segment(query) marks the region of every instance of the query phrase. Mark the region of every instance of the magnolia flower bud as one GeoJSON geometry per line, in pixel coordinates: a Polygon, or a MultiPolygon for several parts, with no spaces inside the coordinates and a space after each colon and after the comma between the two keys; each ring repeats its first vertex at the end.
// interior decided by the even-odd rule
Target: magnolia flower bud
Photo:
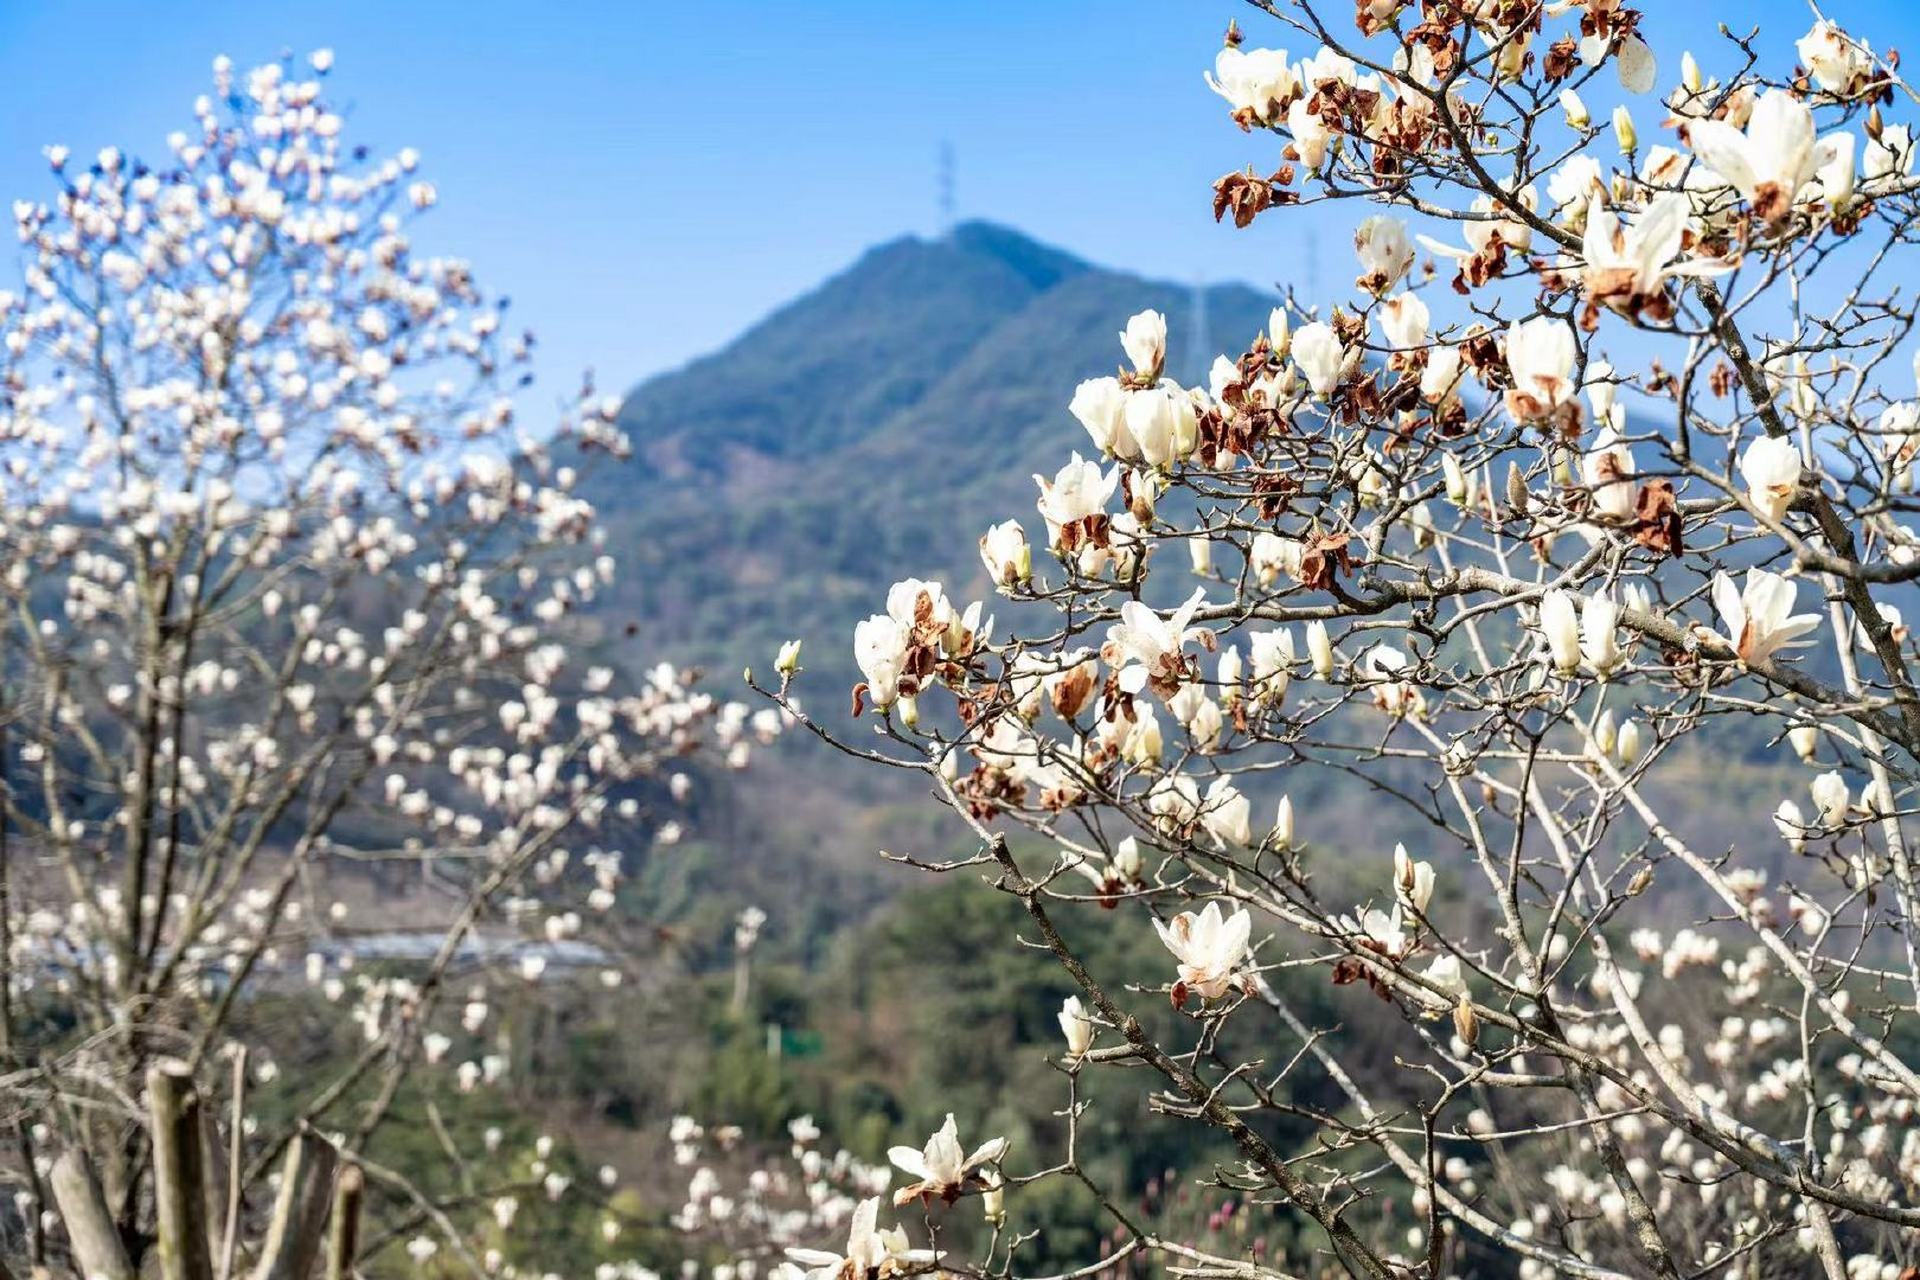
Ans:
{"type": "Polygon", "coordinates": [[[1203,577],[1212,575],[1213,547],[1210,539],[1196,536],[1186,539],[1193,573],[1203,577]]]}
{"type": "Polygon", "coordinates": [[[1470,998],[1462,995],[1454,1007],[1452,1015],[1455,1030],[1461,1041],[1470,1048],[1474,1047],[1477,1043],[1479,1023],[1470,998]]]}
{"type": "Polygon", "coordinates": [[[1289,318],[1284,308],[1275,308],[1270,312],[1267,336],[1271,347],[1276,357],[1283,359],[1288,355],[1291,342],[1289,318]]]}
{"type": "Polygon", "coordinates": [[[1615,108],[1612,115],[1613,126],[1619,147],[1623,154],[1631,155],[1637,149],[1637,133],[1630,112],[1624,104],[1615,108]]]}
{"type": "Polygon", "coordinates": [[[1167,324],[1165,316],[1157,311],[1146,310],[1136,314],[1129,319],[1126,329],[1119,335],[1123,349],[1139,375],[1149,380],[1157,380],[1164,364],[1167,339],[1167,324]]]}
{"type": "Polygon", "coordinates": [[[1849,788],[1843,776],[1837,771],[1830,771],[1815,778],[1809,788],[1821,824],[1831,829],[1845,824],[1849,803],[1849,788]]]}
{"type": "Polygon", "coordinates": [[[1306,625],[1306,640],[1311,663],[1316,676],[1323,680],[1331,679],[1334,671],[1335,653],[1324,622],[1312,619],[1306,625]]]}
{"type": "Polygon", "coordinates": [[[1436,527],[1430,510],[1425,501],[1414,505],[1408,513],[1408,523],[1416,549],[1424,550],[1432,548],[1437,540],[1436,527]]]}
{"type": "Polygon", "coordinates": [[[1613,711],[1609,708],[1603,710],[1595,725],[1593,733],[1595,745],[1602,756],[1613,756],[1617,743],[1617,729],[1613,711]]]}
{"type": "Polygon", "coordinates": [[[1516,514],[1524,515],[1529,510],[1530,496],[1524,474],[1518,462],[1510,462],[1506,476],[1506,489],[1508,504],[1516,514]]]}
{"type": "Polygon", "coordinates": [[[1786,840],[1791,851],[1796,854],[1804,853],[1806,843],[1807,825],[1802,810],[1791,798],[1783,800],[1775,811],[1774,820],[1776,826],[1786,840]]]}
{"type": "Polygon", "coordinates": [[[902,726],[910,730],[917,729],[919,722],[919,716],[916,696],[903,695],[898,698],[896,705],[897,713],[902,726]]]}
{"type": "Polygon", "coordinates": [[[1561,91],[1559,99],[1569,126],[1577,130],[1586,130],[1591,124],[1591,117],[1587,107],[1576,91],[1569,88],[1561,91]]]}
{"type": "Polygon", "coordinates": [[[1637,764],[1644,751],[1643,732],[1637,720],[1629,718],[1621,725],[1617,735],[1616,754],[1622,766],[1630,768],[1637,764]]]}
{"type": "Polygon", "coordinates": [[[1091,1045],[1094,1035],[1094,1028],[1091,1020],[1087,1017],[1077,996],[1068,996],[1056,1017],[1065,1039],[1069,1058],[1077,1059],[1083,1055],[1091,1045]]]}
{"type": "Polygon", "coordinates": [[[1006,1218],[1004,1181],[996,1171],[988,1170],[982,1176],[987,1185],[981,1195],[983,1214],[988,1224],[996,1228],[1003,1224],[1006,1218]]]}
{"type": "Polygon", "coordinates": [[[1642,894],[1650,887],[1654,877],[1652,867],[1641,867],[1628,884],[1627,891],[1628,897],[1636,897],[1642,894]]]}
{"type": "Polygon", "coordinates": [[[1132,836],[1126,836],[1117,846],[1112,857],[1112,863],[1115,870],[1123,879],[1130,883],[1137,883],[1141,880],[1143,872],[1143,859],[1137,839],[1132,836]]]}
{"type": "Polygon", "coordinates": [[[1293,805],[1289,796],[1283,796],[1278,803],[1275,823],[1269,838],[1269,844],[1275,851],[1284,852],[1290,850],[1293,846],[1295,834],[1293,805]]]}
{"type": "Polygon", "coordinates": [[[1683,87],[1691,94],[1699,94],[1704,84],[1699,64],[1689,49],[1683,53],[1681,63],[1681,79],[1683,87]]]}
{"type": "Polygon", "coordinates": [[[799,661],[802,644],[802,639],[794,639],[783,643],[779,649],[776,664],[776,673],[785,678],[790,678],[801,670],[799,661]]]}
{"type": "Polygon", "coordinates": [[[1819,729],[1813,725],[1798,725],[1789,730],[1788,735],[1789,742],[1800,760],[1807,763],[1815,762],[1820,735],[1819,729]]]}
{"type": "Polygon", "coordinates": [[[1556,589],[1546,592],[1539,605],[1539,625],[1553,669],[1562,676],[1571,675],[1577,671],[1581,662],[1579,617],[1572,599],[1564,590],[1556,589]]]}

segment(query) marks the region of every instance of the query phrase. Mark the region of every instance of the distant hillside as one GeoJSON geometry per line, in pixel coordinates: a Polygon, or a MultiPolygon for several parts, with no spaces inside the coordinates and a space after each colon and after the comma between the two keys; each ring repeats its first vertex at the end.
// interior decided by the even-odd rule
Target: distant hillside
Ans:
{"type": "MultiPolygon", "coordinates": [[[[1193,350],[1195,290],[1095,266],[1002,227],[971,222],[938,239],[903,238],[877,247],[815,290],[781,308],[720,351],[632,390],[621,413],[636,450],[631,461],[592,473],[587,492],[598,506],[624,573],[595,611],[609,645],[632,626],[631,656],[704,662],[718,691],[736,693],[742,665],[769,679],[779,642],[804,638],[802,692],[817,716],[837,729],[862,732],[847,719],[853,624],[881,607],[887,585],[905,575],[940,579],[957,600],[989,596],[976,541],[990,522],[1016,515],[1036,535],[1034,471],[1050,472],[1089,441],[1066,407],[1078,379],[1114,371],[1121,358],[1115,335],[1132,312],[1151,306],[1169,315],[1172,375],[1195,383],[1215,353],[1237,348],[1265,326],[1273,297],[1240,285],[1203,292],[1211,350],[1193,350]]],[[[875,850],[951,851],[956,829],[908,776],[856,766],[809,739],[769,754],[746,782],[704,795],[697,844],[658,865],[649,893],[667,917],[708,916],[710,936],[724,936],[723,915],[748,900],[775,908],[771,931],[819,960],[832,938],[912,877],[888,875],[875,850]]],[[[1784,858],[1768,817],[1782,795],[1804,791],[1807,774],[1755,724],[1747,735],[1723,736],[1713,759],[1675,759],[1652,790],[1675,797],[1682,828],[1717,846],[1732,833],[1784,858]]],[[[1361,866],[1388,855],[1395,840],[1429,839],[1411,808],[1379,805],[1345,773],[1309,768],[1285,780],[1295,802],[1361,866]]]]}
{"type": "MultiPolygon", "coordinates": [[[[744,662],[768,671],[778,642],[801,635],[814,699],[851,682],[851,626],[876,608],[888,583],[907,574],[942,579],[956,596],[985,591],[976,539],[992,521],[1016,514],[1033,526],[1034,470],[1053,468],[1088,441],[1065,407],[1078,379],[1113,370],[1121,360],[1115,334],[1132,312],[1151,306],[1169,315],[1176,377],[1196,379],[1215,353],[1189,351],[1195,290],[1096,267],[1003,227],[976,221],[934,240],[907,237],[879,246],[811,293],[787,305],[711,356],[634,389],[621,413],[636,450],[631,464],[597,474],[590,489],[626,568],[610,606],[614,616],[639,620],[649,648],[725,666],[730,679],[744,662]]],[[[1204,291],[1208,323],[1221,349],[1242,343],[1265,324],[1273,299],[1251,288],[1225,285],[1204,291]]]]}

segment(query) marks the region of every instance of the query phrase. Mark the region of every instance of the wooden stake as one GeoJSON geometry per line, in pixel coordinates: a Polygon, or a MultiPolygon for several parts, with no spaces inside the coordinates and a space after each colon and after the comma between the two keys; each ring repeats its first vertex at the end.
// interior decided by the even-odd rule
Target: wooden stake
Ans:
{"type": "Polygon", "coordinates": [[[92,1164],[81,1149],[72,1147],[55,1160],[51,1175],[52,1190],[80,1273],[94,1280],[137,1280],[92,1164]]]}
{"type": "Polygon", "coordinates": [[[160,1265],[163,1280],[214,1280],[207,1210],[207,1183],[205,1167],[205,1138],[200,1101],[192,1085],[188,1068],[182,1063],[164,1060],[150,1068],[147,1078],[160,1265]]]}
{"type": "Polygon", "coordinates": [[[303,1132],[289,1145],[271,1223],[260,1249],[260,1260],[253,1274],[253,1280],[307,1280],[324,1239],[333,1195],[337,1156],[332,1146],[310,1132],[303,1132]]]}
{"type": "Polygon", "coordinates": [[[328,1280],[349,1280],[353,1273],[353,1264],[358,1248],[359,1217],[364,1185],[364,1175],[358,1166],[349,1165],[342,1169],[337,1182],[330,1237],[328,1280]]]}

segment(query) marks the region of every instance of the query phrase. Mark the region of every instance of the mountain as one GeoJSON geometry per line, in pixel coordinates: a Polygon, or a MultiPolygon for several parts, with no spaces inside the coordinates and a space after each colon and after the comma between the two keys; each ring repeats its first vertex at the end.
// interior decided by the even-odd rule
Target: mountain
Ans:
{"type": "MultiPolygon", "coordinates": [[[[810,293],[783,306],[720,351],[634,388],[620,412],[635,453],[585,480],[624,572],[592,616],[612,645],[623,630],[636,638],[617,652],[704,663],[718,692],[735,695],[743,665],[769,679],[780,642],[804,639],[802,692],[816,717],[841,732],[864,733],[848,719],[853,625],[881,607],[888,584],[907,575],[941,580],[955,600],[991,599],[976,541],[989,524],[1014,515],[1036,536],[1034,471],[1051,472],[1089,441],[1066,407],[1078,379],[1114,371],[1121,357],[1115,334],[1134,311],[1156,307],[1169,317],[1172,376],[1196,383],[1216,351],[1235,348],[1266,326],[1272,296],[1241,285],[1196,290],[1097,266],[1001,226],[970,222],[937,239],[906,237],[878,246],[810,293]]],[[[690,910],[768,899],[767,880],[780,883],[776,932],[815,950],[911,878],[887,874],[874,849],[950,851],[956,832],[912,777],[854,764],[805,736],[766,756],[742,785],[713,788],[700,824],[705,848],[677,864],[661,896],[690,910]]],[[[1768,815],[1779,796],[1805,784],[1758,731],[1730,757],[1675,759],[1653,790],[1684,798],[1688,829],[1720,840],[1729,830],[1773,848],[1768,815]],[[1717,795],[1702,801],[1694,784],[1711,774],[1717,795]]],[[[1412,810],[1383,809],[1342,773],[1312,768],[1286,779],[1294,799],[1331,831],[1350,818],[1367,832],[1351,852],[1370,857],[1422,834],[1412,810]]]]}
{"type": "Polygon", "coordinates": [[[1176,377],[1196,379],[1214,354],[1190,349],[1196,300],[1224,348],[1264,328],[1273,298],[1241,285],[1194,289],[1099,267],[1001,226],[972,221],[937,239],[906,237],[876,247],[812,292],[782,307],[722,350],[632,390],[620,415],[635,448],[631,462],[601,471],[587,485],[626,569],[608,604],[611,616],[636,620],[647,648],[721,667],[730,681],[743,663],[769,672],[778,642],[801,636],[814,700],[850,686],[852,624],[877,608],[890,582],[909,575],[941,579],[958,599],[986,592],[976,539],[993,522],[1016,514],[1033,529],[1034,470],[1052,470],[1089,441],[1065,408],[1078,379],[1112,371],[1121,360],[1115,334],[1131,313],[1151,306],[1169,315],[1176,377]]]}

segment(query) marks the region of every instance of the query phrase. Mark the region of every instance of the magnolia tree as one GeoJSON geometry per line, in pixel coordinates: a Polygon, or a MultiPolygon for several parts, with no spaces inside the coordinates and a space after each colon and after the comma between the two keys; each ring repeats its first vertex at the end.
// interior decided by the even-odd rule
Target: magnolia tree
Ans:
{"type": "MultiPolygon", "coordinates": [[[[7,1253],[32,1265],[131,1276],[154,1245],[170,1279],[282,1265],[284,1220],[255,1249],[270,1182],[324,1199],[334,1166],[357,1166],[371,1216],[331,1264],[342,1275],[363,1258],[449,1256],[499,1266],[482,1248],[512,1221],[513,1190],[487,1175],[484,1150],[446,1153],[463,1167],[459,1203],[437,1199],[368,1154],[415,1069],[439,1073],[449,1092],[485,1087],[505,1066],[489,991],[557,976],[556,957],[611,987],[627,962],[609,940],[591,946],[635,849],[679,830],[663,810],[685,791],[672,762],[705,745],[735,765],[779,717],[715,702],[666,665],[632,678],[598,658],[572,619],[613,573],[577,468],[623,450],[612,401],[585,389],[553,429],[521,427],[515,403],[530,350],[460,260],[416,253],[410,228],[436,197],[409,150],[378,160],[349,145],[323,88],[330,55],[241,73],[220,59],[213,92],[151,162],[109,148],[88,164],[49,148],[55,194],[13,205],[24,271],[0,300],[0,1089],[13,1158],[0,1164],[7,1253]],[[272,1078],[287,1043],[264,1035],[254,1012],[262,993],[307,989],[357,1045],[264,1123],[250,1112],[250,1088],[272,1078]],[[413,965],[354,965],[375,924],[421,952],[413,965]],[[184,1236],[176,1174],[208,1186],[209,1208],[184,1236]],[[184,1107],[206,1130],[183,1156],[177,1123],[184,1107]],[[399,892],[400,910],[365,911],[399,892]]],[[[516,1164],[511,1181],[536,1197],[568,1190],[549,1147],[516,1164]]]]}
{"type": "Polygon", "coordinates": [[[1334,300],[1291,298],[1198,388],[1166,377],[1166,321],[1150,311],[1125,322],[1120,372],[1079,384],[1068,406],[1091,440],[1038,478],[1038,512],[988,529],[980,552],[1015,624],[999,633],[931,581],[904,580],[856,631],[854,707],[880,737],[842,749],[923,776],[978,838],[974,853],[927,868],[982,873],[1025,908],[1020,940],[1049,952],[1079,988],[1062,1012],[1065,1115],[1079,1117],[1089,1072],[1153,1078],[1152,1107],[1212,1129],[1234,1152],[1218,1183],[1306,1225],[1297,1258],[1210,1251],[1153,1229],[1073,1151],[964,1151],[949,1132],[912,1161],[902,1206],[986,1193],[1010,1224],[979,1257],[940,1248],[862,1205],[843,1253],[794,1256],[840,1276],[1020,1273],[1020,1189],[1048,1178],[1082,1182],[1107,1216],[1114,1245],[1075,1276],[1150,1262],[1211,1276],[1912,1276],[1920,1252],[1920,972],[1911,817],[1920,733],[1920,662],[1895,602],[1920,573],[1911,491],[1920,415],[1907,362],[1916,313],[1900,274],[1916,208],[1909,89],[1892,57],[1819,16],[1798,44],[1736,36],[1708,62],[1647,46],[1639,13],[1615,0],[1363,0],[1354,7],[1259,0],[1259,41],[1232,28],[1208,78],[1259,162],[1215,185],[1214,213],[1243,225],[1342,200],[1380,207],[1356,222],[1357,279],[1334,300]],[[1723,759],[1774,754],[1806,779],[1752,800],[1775,814],[1735,833],[1691,820],[1686,788],[1723,759]],[[1159,972],[1093,972],[1060,922],[1104,908],[1150,915],[1170,955],[1159,972]],[[1424,834],[1398,849],[1286,798],[1320,773],[1359,789],[1354,805],[1402,806],[1424,834]],[[1183,1013],[1172,1036],[1146,1030],[1144,1006],[1169,1001],[1183,1013]],[[1305,1119],[1315,1137],[1297,1146],[1272,1135],[1305,1119]],[[1341,1018],[1305,1013],[1308,987],[1341,1018]]]}

